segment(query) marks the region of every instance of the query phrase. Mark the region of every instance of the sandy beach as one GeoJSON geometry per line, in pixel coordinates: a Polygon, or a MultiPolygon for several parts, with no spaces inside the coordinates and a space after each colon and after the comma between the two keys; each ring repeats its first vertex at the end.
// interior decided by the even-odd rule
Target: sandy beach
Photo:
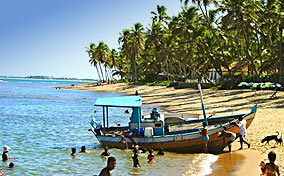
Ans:
{"type": "MultiPolygon", "coordinates": [[[[278,130],[281,136],[284,131],[282,128],[284,123],[284,118],[282,118],[282,114],[284,114],[284,92],[277,92],[276,97],[270,98],[274,91],[270,90],[265,90],[253,91],[249,89],[229,90],[217,90],[203,89],[203,97],[207,115],[208,114],[214,114],[219,115],[231,113],[248,112],[253,104],[257,104],[258,108],[256,117],[248,130],[248,134],[246,138],[251,144],[251,149],[238,150],[239,146],[238,138],[233,144],[233,152],[219,155],[220,161],[229,168],[234,167],[234,163],[227,163],[228,158],[240,157],[244,157],[242,164],[238,163],[239,168],[232,170],[237,175],[259,175],[260,171],[259,164],[261,160],[268,162],[267,155],[271,150],[275,151],[277,155],[276,165],[277,163],[280,167],[281,176],[284,174],[284,151],[283,146],[277,144],[273,141],[266,145],[260,142],[267,135],[275,134],[278,130]]],[[[154,107],[159,107],[160,111],[171,113],[198,114],[202,117],[201,105],[198,90],[189,88],[183,89],[177,89],[160,86],[129,86],[123,83],[118,83],[99,86],[91,84],[85,84],[63,87],[63,88],[83,90],[99,91],[116,92],[126,94],[134,95],[136,89],[143,98],[143,104],[149,104],[154,107]]],[[[222,174],[224,168],[217,170],[222,174]]]]}

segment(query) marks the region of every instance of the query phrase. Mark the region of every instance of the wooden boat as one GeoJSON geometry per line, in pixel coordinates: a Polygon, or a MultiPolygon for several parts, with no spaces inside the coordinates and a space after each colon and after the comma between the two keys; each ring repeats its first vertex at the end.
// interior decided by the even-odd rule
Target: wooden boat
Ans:
{"type": "MultiPolygon", "coordinates": [[[[170,151],[182,153],[199,153],[204,152],[204,144],[200,132],[204,119],[196,119],[184,120],[180,118],[168,117],[160,113],[154,108],[149,117],[142,115],[142,96],[120,96],[122,97],[102,98],[98,98],[95,103],[95,107],[102,107],[103,110],[102,125],[92,123],[93,128],[89,130],[92,131],[102,146],[112,148],[120,148],[121,146],[120,140],[124,135],[129,148],[137,144],[142,148],[150,149],[151,148],[155,150],[162,148],[167,151],[170,151]],[[109,107],[126,108],[131,108],[133,111],[129,113],[129,122],[127,126],[122,126],[118,125],[109,127],[109,107]]],[[[234,124],[241,115],[247,122],[247,128],[249,127],[255,117],[257,108],[255,104],[249,112],[240,114],[233,114],[225,116],[214,116],[207,118],[209,139],[208,144],[208,152],[216,154],[221,153],[228,143],[228,138],[219,137],[220,132],[226,127],[228,131],[234,132],[239,136],[238,126],[234,125],[234,124]]]]}

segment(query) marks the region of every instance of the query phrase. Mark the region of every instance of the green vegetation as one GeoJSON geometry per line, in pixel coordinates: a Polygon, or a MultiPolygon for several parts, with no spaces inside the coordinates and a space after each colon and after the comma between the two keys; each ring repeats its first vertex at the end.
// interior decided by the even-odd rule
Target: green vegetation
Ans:
{"type": "Polygon", "coordinates": [[[111,49],[102,41],[98,45],[91,43],[87,51],[90,58],[89,62],[96,67],[100,80],[111,80],[113,75],[118,75],[124,80],[137,83],[138,82],[155,84],[161,84],[156,81],[167,81],[160,83],[168,86],[172,82],[183,80],[195,80],[199,81],[207,77],[209,72],[215,71],[221,76],[218,82],[211,82],[215,87],[235,84],[242,81],[278,81],[282,83],[282,76],[281,76],[283,66],[282,57],[283,50],[282,43],[282,34],[284,23],[284,2],[281,0],[226,0],[202,0],[181,1],[182,5],[181,10],[176,16],[169,17],[166,12],[166,7],[158,5],[156,11],[151,12],[152,16],[152,23],[145,28],[141,23],[135,23],[131,29],[125,29],[121,32],[118,41],[121,47],[117,50],[111,49]],[[197,6],[187,6],[188,2],[193,2],[197,6]]]}

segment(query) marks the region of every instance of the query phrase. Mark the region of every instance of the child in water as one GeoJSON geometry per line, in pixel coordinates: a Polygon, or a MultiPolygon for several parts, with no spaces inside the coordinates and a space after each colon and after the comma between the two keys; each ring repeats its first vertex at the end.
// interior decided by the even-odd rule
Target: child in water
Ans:
{"type": "Polygon", "coordinates": [[[148,161],[149,163],[153,163],[154,162],[154,158],[153,149],[151,149],[149,150],[148,161]]]}
{"type": "Polygon", "coordinates": [[[133,153],[134,151],[133,157],[132,155],[133,163],[133,167],[141,168],[139,167],[141,167],[139,161],[138,156],[138,152],[137,148],[134,148],[133,153]]]}

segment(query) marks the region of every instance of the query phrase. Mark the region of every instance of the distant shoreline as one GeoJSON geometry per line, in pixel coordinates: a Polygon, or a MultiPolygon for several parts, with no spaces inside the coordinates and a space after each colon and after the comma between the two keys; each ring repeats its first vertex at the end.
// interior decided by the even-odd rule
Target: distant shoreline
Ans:
{"type": "Polygon", "coordinates": [[[0,76],[0,79],[21,79],[36,80],[63,80],[78,81],[82,81],[96,83],[98,82],[98,80],[92,79],[88,79],[72,78],[66,78],[60,77],[56,78],[58,77],[41,76],[28,76],[24,77],[12,76],[0,76]]]}

